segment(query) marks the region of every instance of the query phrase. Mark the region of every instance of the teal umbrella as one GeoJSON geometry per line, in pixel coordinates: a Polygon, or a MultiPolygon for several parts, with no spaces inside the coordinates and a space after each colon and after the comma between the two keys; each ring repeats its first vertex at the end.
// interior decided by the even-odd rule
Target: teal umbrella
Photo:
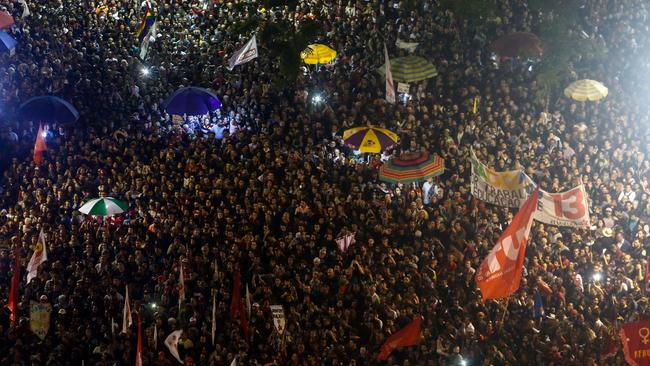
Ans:
{"type": "Polygon", "coordinates": [[[93,199],[85,203],[79,210],[82,214],[97,216],[111,216],[122,213],[128,209],[128,205],[123,202],[111,197],[103,197],[101,198],[93,199]]]}

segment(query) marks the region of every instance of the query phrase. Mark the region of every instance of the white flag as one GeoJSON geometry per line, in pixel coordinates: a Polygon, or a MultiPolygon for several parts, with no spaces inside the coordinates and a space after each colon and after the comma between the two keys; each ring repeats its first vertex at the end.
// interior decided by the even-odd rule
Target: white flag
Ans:
{"type": "Polygon", "coordinates": [[[146,56],[148,52],[149,44],[151,41],[155,41],[156,34],[157,30],[157,23],[155,20],[153,24],[150,28],[148,32],[143,39],[140,48],[140,52],[139,56],[141,60],[145,60],[146,56]]]}
{"type": "Polygon", "coordinates": [[[231,366],[237,366],[238,364],[237,360],[237,356],[235,356],[232,361],[230,365],[231,366]]]}
{"type": "Polygon", "coordinates": [[[232,70],[236,66],[250,61],[258,56],[258,52],[256,40],[256,36],[254,34],[251,39],[240,49],[234,53],[231,57],[229,61],[229,70],[232,70]]]}
{"type": "Polygon", "coordinates": [[[184,364],[183,363],[180,358],[178,351],[177,345],[180,338],[182,334],[182,330],[176,330],[168,335],[164,342],[167,347],[168,348],[170,353],[182,364],[184,364]]]}
{"type": "Polygon", "coordinates": [[[44,234],[41,228],[37,242],[36,246],[27,266],[28,275],[27,273],[27,284],[29,284],[32,279],[37,276],[38,272],[38,267],[48,259],[47,255],[47,251],[45,239],[44,234]]]}
{"type": "Polygon", "coordinates": [[[122,333],[127,333],[127,329],[131,326],[132,322],[132,318],[129,300],[128,286],[127,284],[125,292],[126,290],[126,293],[124,299],[123,318],[122,333]]]}
{"type": "Polygon", "coordinates": [[[391,68],[387,48],[385,42],[384,44],[385,67],[386,87],[386,100],[390,103],[395,103],[396,101],[395,90],[393,81],[391,68]]]}
{"type": "Polygon", "coordinates": [[[271,305],[270,307],[272,314],[274,325],[278,333],[281,335],[283,334],[285,330],[286,322],[285,316],[282,305],[271,305]]]}
{"type": "Polygon", "coordinates": [[[157,350],[158,333],[157,330],[157,323],[154,322],[154,331],[153,335],[154,339],[154,350],[157,350]]]}
{"type": "Polygon", "coordinates": [[[211,334],[212,344],[213,346],[215,342],[216,328],[216,294],[217,293],[213,294],[213,300],[212,315],[211,334]]]}
{"type": "Polygon", "coordinates": [[[21,18],[23,18],[28,16],[31,14],[27,4],[26,0],[21,0],[17,1],[23,6],[23,12],[21,16],[21,18]]]}

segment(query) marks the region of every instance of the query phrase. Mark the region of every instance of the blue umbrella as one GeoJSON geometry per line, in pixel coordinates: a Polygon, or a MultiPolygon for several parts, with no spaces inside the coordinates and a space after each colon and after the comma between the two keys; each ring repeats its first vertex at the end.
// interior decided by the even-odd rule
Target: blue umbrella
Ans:
{"type": "Polygon", "coordinates": [[[53,96],[38,96],[30,99],[21,105],[18,110],[18,114],[25,120],[44,122],[48,122],[69,123],[77,121],[79,117],[79,112],[68,102],[60,98],[53,96]]]}
{"type": "Polygon", "coordinates": [[[217,96],[207,89],[196,87],[186,87],[177,90],[169,97],[164,101],[163,106],[167,113],[178,115],[188,115],[192,116],[203,115],[220,108],[221,104],[217,96]]]}
{"type": "Polygon", "coordinates": [[[15,39],[7,33],[4,31],[0,30],[0,52],[11,52],[11,50],[15,49],[15,47],[17,43],[15,39]]]}

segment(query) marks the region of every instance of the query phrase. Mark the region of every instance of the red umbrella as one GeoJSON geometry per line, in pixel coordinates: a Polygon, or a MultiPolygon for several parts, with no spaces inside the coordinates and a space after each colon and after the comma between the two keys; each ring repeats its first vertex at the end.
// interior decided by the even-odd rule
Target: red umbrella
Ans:
{"type": "Polygon", "coordinates": [[[540,56],[543,52],[542,41],[535,35],[531,33],[517,32],[500,37],[492,43],[491,48],[495,53],[502,57],[514,57],[522,55],[533,55],[540,56]]]}
{"type": "Polygon", "coordinates": [[[11,14],[6,11],[0,11],[0,29],[8,29],[12,26],[13,26],[15,22],[14,19],[11,14]]]}

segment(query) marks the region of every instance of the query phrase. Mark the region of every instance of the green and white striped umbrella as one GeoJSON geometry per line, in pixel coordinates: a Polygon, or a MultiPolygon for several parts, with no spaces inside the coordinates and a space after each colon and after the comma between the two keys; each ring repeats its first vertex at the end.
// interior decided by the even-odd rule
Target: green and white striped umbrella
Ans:
{"type": "Polygon", "coordinates": [[[122,213],[128,209],[128,205],[123,202],[111,197],[104,197],[90,200],[80,207],[79,211],[84,214],[88,215],[101,216],[110,216],[122,213]]]}
{"type": "MultiPolygon", "coordinates": [[[[431,62],[422,57],[413,55],[395,58],[390,60],[392,76],[394,81],[406,83],[416,82],[434,77],[438,74],[437,70],[431,62]]],[[[385,64],[376,70],[385,78],[385,64]]]]}

